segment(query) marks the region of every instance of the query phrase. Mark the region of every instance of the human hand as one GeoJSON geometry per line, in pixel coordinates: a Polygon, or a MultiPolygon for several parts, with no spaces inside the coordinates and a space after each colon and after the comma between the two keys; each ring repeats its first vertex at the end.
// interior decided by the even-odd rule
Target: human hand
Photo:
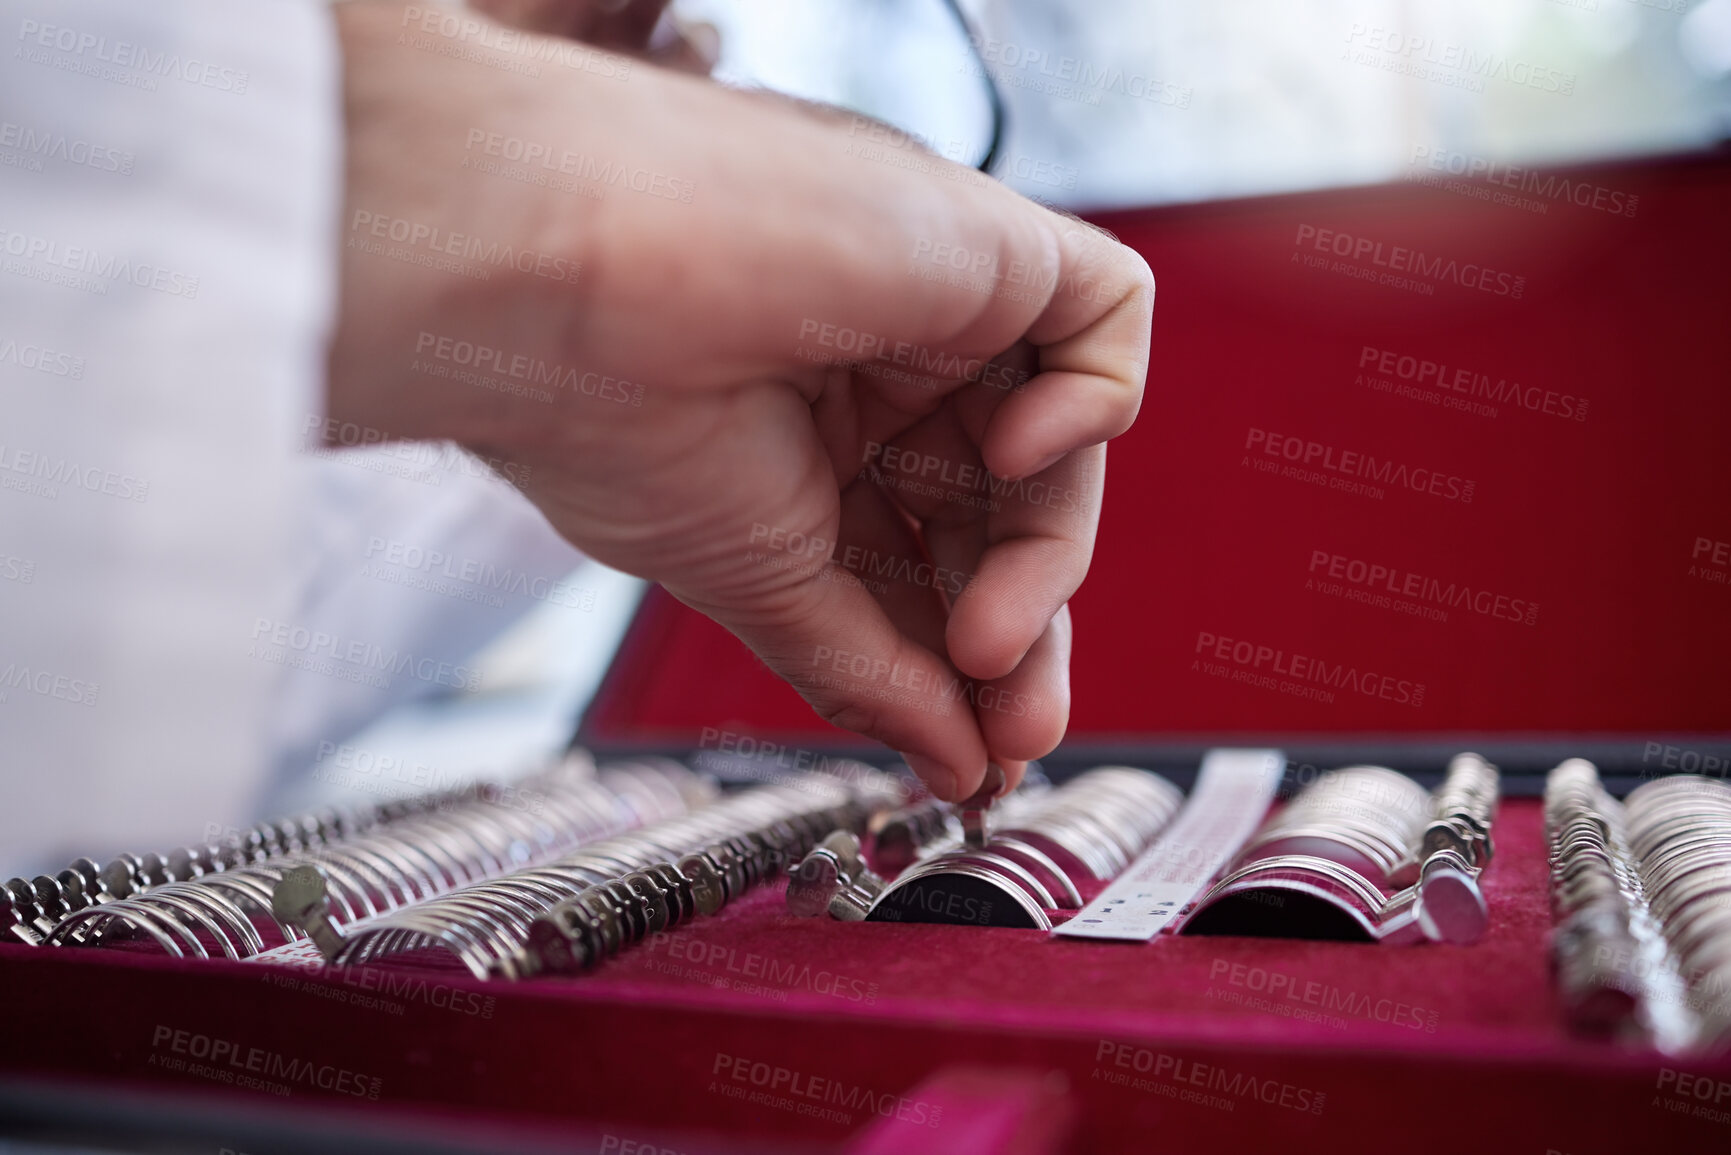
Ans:
{"type": "Polygon", "coordinates": [[[569,44],[506,31],[471,14],[350,3],[335,10],[344,46],[348,151],[341,310],[330,362],[330,416],[409,438],[452,438],[519,467],[522,487],[563,535],[603,563],[653,580],[735,633],[830,721],[889,744],[944,798],[968,796],[994,761],[1015,781],[1027,760],[1051,751],[1068,722],[1069,598],[1086,574],[1100,506],[1106,441],[1134,421],[1145,376],[1154,285],[1143,261],[1099,231],[1036,206],[989,180],[897,142],[873,122],[734,91],[569,44]]]}

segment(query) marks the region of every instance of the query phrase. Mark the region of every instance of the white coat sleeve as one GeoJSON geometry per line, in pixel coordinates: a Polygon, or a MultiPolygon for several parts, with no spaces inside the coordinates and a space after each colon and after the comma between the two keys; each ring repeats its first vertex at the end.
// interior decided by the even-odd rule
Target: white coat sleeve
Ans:
{"type": "Polygon", "coordinates": [[[305,0],[11,0],[0,14],[0,873],[59,868],[71,855],[164,847],[248,816],[272,758],[270,713],[282,666],[256,654],[258,624],[290,619],[299,600],[293,543],[306,540],[296,458],[307,416],[321,411],[323,365],[336,294],[336,220],[341,194],[340,64],[330,12],[305,0]]]}

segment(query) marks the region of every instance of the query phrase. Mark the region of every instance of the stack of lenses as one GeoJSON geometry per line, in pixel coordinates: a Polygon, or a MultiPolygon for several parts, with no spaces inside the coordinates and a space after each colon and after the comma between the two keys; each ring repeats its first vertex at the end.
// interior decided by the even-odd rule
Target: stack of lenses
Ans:
{"type": "Polygon", "coordinates": [[[1151,772],[1125,767],[1100,767],[1005,812],[1003,825],[981,846],[961,846],[952,841],[937,844],[881,892],[867,917],[872,921],[912,921],[1051,928],[1049,911],[1082,907],[1081,886],[1110,879],[1125,868],[1169,822],[1182,804],[1182,793],[1169,781],[1151,772]]]}
{"type": "Polygon", "coordinates": [[[1553,962],[1567,1017],[1580,1033],[1634,1038],[1646,1035],[1651,979],[1665,970],[1665,952],[1654,925],[1645,914],[1640,882],[1624,835],[1624,808],[1602,788],[1595,766],[1583,759],[1570,759],[1552,770],[1547,778],[1544,807],[1550,858],[1553,909],[1558,925],[1553,941],[1553,962]]]}
{"type": "Polygon", "coordinates": [[[1686,1008],[1699,1019],[1698,1034],[1703,1042],[1731,1041],[1731,788],[1722,781],[1681,774],[1651,782],[1632,792],[1625,803],[1629,838],[1649,911],[1661,928],[1686,990],[1686,1008]]]}
{"type": "Polygon", "coordinates": [[[376,807],[368,804],[324,809],[228,832],[221,840],[156,852],[119,854],[102,866],[90,857],[79,857],[57,874],[7,880],[0,892],[0,939],[42,946],[60,921],[72,913],[168,885],[339,843],[418,810],[453,804],[453,795],[429,795],[417,806],[376,807]]]}
{"type": "Polygon", "coordinates": [[[1497,768],[1476,754],[1462,753],[1452,760],[1447,776],[1433,796],[1434,814],[1423,835],[1420,859],[1446,850],[1460,857],[1463,863],[1477,871],[1489,863],[1494,851],[1491,829],[1500,792],[1500,777],[1497,768]]]}
{"type": "Polygon", "coordinates": [[[1430,941],[1462,945],[1477,941],[1489,927],[1489,911],[1477,878],[1491,857],[1491,828],[1499,794],[1498,769],[1476,754],[1463,752],[1451,760],[1444,782],[1434,794],[1403,774],[1378,766],[1353,766],[1326,773],[1266,822],[1241,853],[1233,869],[1211,887],[1186,925],[1186,933],[1363,939],[1396,945],[1430,941]]]}
{"type": "Polygon", "coordinates": [[[1146,770],[1110,766],[1090,770],[1045,796],[1023,816],[997,831],[995,843],[1028,843],[1045,853],[1073,880],[1107,881],[1123,870],[1176,814],[1184,796],[1169,780],[1146,770]]]}
{"type": "Polygon", "coordinates": [[[1356,766],[1330,771],[1299,794],[1258,832],[1240,858],[1240,865],[1273,857],[1298,855],[1322,859],[1340,864],[1384,891],[1398,888],[1397,876],[1410,864],[1421,835],[1435,808],[1431,794],[1410,778],[1384,767],[1356,766]]]}
{"type": "Polygon", "coordinates": [[[315,866],[327,881],[331,923],[343,927],[566,852],[576,845],[680,814],[712,797],[714,788],[670,759],[617,764],[597,772],[586,755],[578,755],[524,781],[513,795],[521,804],[508,804],[495,792],[479,791],[431,809],[418,809],[340,840],[319,843],[246,864],[158,885],[67,913],[46,938],[54,945],[100,946],[144,940],[175,956],[246,958],[302,938],[300,931],[273,914],[272,893],[285,874],[299,867],[315,866]]]}
{"type": "Polygon", "coordinates": [[[872,770],[842,778],[810,773],[786,782],[753,788],[702,808],[599,842],[540,866],[517,871],[372,920],[351,931],[331,962],[350,965],[432,950],[453,955],[477,977],[512,977],[585,968],[629,943],[700,913],[711,913],[759,880],[781,872],[836,827],[859,830],[872,813],[899,801],[899,786],[872,770]],[[531,928],[546,924],[531,942],[531,928]]]}

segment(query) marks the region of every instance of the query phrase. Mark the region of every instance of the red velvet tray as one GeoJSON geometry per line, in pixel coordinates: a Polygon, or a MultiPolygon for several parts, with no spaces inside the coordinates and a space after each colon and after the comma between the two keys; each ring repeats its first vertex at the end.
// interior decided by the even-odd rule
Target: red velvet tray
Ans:
{"type": "Polygon", "coordinates": [[[113,952],[0,948],[0,983],[11,992],[0,1069],[248,1096],[267,1104],[392,1111],[415,1123],[485,1121],[533,1134],[582,1137],[585,1151],[608,1136],[693,1152],[726,1135],[734,1146],[907,1151],[1449,1151],[1470,1147],[1535,1152],[1726,1151],[1731,1130],[1731,1063],[1676,1062],[1570,1038],[1561,1030],[1547,970],[1548,911],[1538,804],[1509,801],[1499,819],[1500,852],[1483,877],[1493,924],[1476,946],[1389,948],[1358,944],[1164,936],[1148,946],[1053,941],[1040,932],[791,919],[772,888],[611,961],[585,979],[485,985],[456,972],[349,970],[314,978],[256,964],[177,961],[113,952]],[[250,1076],[289,1090],[233,1089],[224,1079],[250,1076]],[[163,1066],[198,1055],[218,1074],[163,1066]]]}
{"type": "MultiPolygon", "coordinates": [[[[1722,657],[1731,648],[1730,471],[1725,468],[1731,353],[1731,160],[1710,157],[1594,167],[1560,175],[1567,187],[1620,192],[1621,216],[1555,196],[1540,214],[1417,183],[1117,215],[1104,221],[1147,256],[1160,282],[1152,379],[1141,421],[1111,452],[1111,482],[1094,571],[1076,600],[1073,737],[1153,746],[1173,736],[1555,734],[1642,740],[1731,730],[1722,657]],[[1300,697],[1260,682],[1263,649],[1377,676],[1379,692],[1300,697]],[[1395,391],[1405,355],[1429,376],[1473,386],[1479,373],[1522,387],[1494,416],[1395,391]],[[1407,468],[1378,498],[1332,485],[1348,450],[1407,468]],[[1285,476],[1288,437],[1327,468],[1285,476]],[[1414,278],[1414,252],[1427,253],[1420,285],[1368,283],[1358,272],[1414,278]]],[[[248,964],[173,961],[113,952],[1,948],[0,1072],[221,1096],[306,1113],[316,1107],[457,1133],[460,1121],[558,1135],[568,1149],[630,1152],[642,1141],[674,1150],[1045,1151],[1317,1150],[1726,1151],[1731,1132],[1731,1064],[1680,1063],[1566,1036],[1547,975],[1548,914],[1537,804],[1510,799],[1497,825],[1501,852],[1485,876],[1493,929],[1471,949],[1170,937],[1144,947],[1051,942],[1037,932],[790,920],[769,890],[576,980],[505,986],[441,974],[414,988],[372,972],[294,979],[248,964]],[[164,1065],[221,1043],[224,1057],[289,1071],[284,1095],[164,1065]]],[[[718,731],[813,747],[838,737],[729,636],[665,598],[651,597],[584,725],[591,743],[698,747],[718,731]]]]}

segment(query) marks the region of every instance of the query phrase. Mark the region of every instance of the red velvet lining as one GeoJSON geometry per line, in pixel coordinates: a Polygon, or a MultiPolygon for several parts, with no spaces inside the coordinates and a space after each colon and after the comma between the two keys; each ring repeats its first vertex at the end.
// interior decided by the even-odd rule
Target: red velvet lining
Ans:
{"type": "MultiPolygon", "coordinates": [[[[954,1064],[1040,1071],[1075,1109],[1078,1150],[1147,1151],[1152,1126],[1170,1150],[1202,1150],[1217,1142],[1275,1144],[1291,1150],[1458,1150],[1458,1133],[1433,1129],[1445,1119],[1496,1137],[1493,1148],[1542,1151],[1725,1150],[1731,1127],[1667,1109],[1695,1103],[1658,1088],[1661,1067],[1731,1078],[1731,1063],[1677,1063],[1568,1037],[1561,1029],[1545,963],[1549,924],[1538,805],[1511,800],[1499,818],[1500,853],[1483,878],[1493,917],[1489,935],[1477,946],[1399,948],[1276,940],[1165,937],[1147,946],[1053,942],[1038,932],[792,919],[769,888],[572,980],[482,985],[452,972],[368,971],[308,980],[252,964],[174,961],[113,952],[0,949],[0,974],[15,992],[0,1067],[209,1088],[211,1081],[151,1065],[151,1055],[173,1057],[173,1035],[152,1051],[160,1027],[233,1042],[236,1055],[260,1051],[381,1080],[379,1103],[415,1110],[502,1115],[535,1126],[729,1132],[839,1144],[868,1126],[873,1106],[911,1116],[917,1085],[954,1064]],[[771,1105],[749,1102],[754,1071],[771,1081],[788,1072],[771,1105]],[[1269,1008],[1245,1001],[1266,997],[1270,975],[1288,976],[1269,1008]],[[431,984],[392,992],[381,983],[428,980],[431,984]],[[826,1106],[849,1116],[846,1124],[813,1112],[826,1106]]],[[[293,1082],[289,1101],[358,1102],[355,1098],[293,1082]]],[[[961,1136],[929,1127],[935,1151],[961,1136]]]]}

